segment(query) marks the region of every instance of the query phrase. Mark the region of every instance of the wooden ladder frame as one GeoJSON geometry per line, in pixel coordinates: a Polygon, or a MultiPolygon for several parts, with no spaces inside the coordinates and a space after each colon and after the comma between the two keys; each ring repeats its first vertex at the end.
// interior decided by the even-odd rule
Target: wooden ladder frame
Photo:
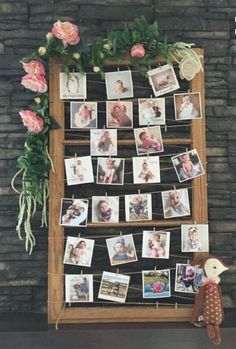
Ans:
{"type": "MultiPolygon", "coordinates": [[[[50,153],[54,162],[55,172],[50,172],[49,185],[49,193],[51,200],[49,200],[49,223],[48,264],[48,323],[56,323],[60,317],[60,323],[104,323],[127,322],[174,322],[189,321],[192,313],[192,307],[178,305],[177,309],[173,306],[164,306],[159,308],[147,306],[130,306],[126,305],[122,306],[96,307],[79,307],[68,308],[64,307],[64,267],[63,263],[64,249],[64,228],[59,225],[60,217],[61,199],[53,200],[54,197],[64,198],[64,186],[62,185],[64,178],[64,148],[65,144],[86,144],[86,141],[68,141],[64,139],[64,101],[60,99],[59,86],[59,74],[63,69],[63,65],[55,58],[50,60],[49,67],[49,93],[50,113],[61,127],[50,132],[50,153]]],[[[197,149],[200,159],[206,171],[205,111],[204,71],[200,71],[190,83],[190,92],[200,92],[201,96],[202,115],[202,119],[192,120],[190,138],[178,139],[165,139],[163,144],[183,144],[190,145],[193,149],[197,149]]],[[[208,224],[207,196],[207,188],[206,175],[194,178],[192,182],[192,219],[184,221],[185,224],[194,224],[195,221],[199,224],[208,224]]],[[[138,224],[148,226],[172,226],[181,225],[183,221],[174,219],[167,219],[163,220],[154,220],[138,224]]],[[[126,66],[131,64],[128,56],[124,56],[123,60],[118,62],[110,61],[105,62],[107,66],[123,65],[126,66]]],[[[106,224],[107,227],[112,226],[137,226],[137,222],[121,222],[117,224],[106,224]]],[[[102,224],[88,223],[88,227],[105,227],[102,224]]],[[[122,140],[119,144],[131,144],[135,141],[129,140],[122,140]]],[[[203,56],[203,49],[194,49],[198,54],[203,56]]],[[[162,63],[160,56],[152,63],[162,63]]]]}

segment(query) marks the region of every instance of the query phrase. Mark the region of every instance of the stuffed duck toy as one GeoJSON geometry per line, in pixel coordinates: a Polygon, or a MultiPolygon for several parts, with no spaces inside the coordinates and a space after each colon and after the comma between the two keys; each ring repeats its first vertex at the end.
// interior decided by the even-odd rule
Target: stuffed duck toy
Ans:
{"type": "MultiPolygon", "coordinates": [[[[205,277],[197,295],[196,294],[195,303],[192,316],[191,323],[198,327],[206,326],[208,336],[214,344],[219,345],[221,342],[221,338],[219,325],[222,323],[224,316],[222,302],[222,297],[221,290],[219,285],[220,281],[219,275],[228,269],[219,259],[213,256],[209,255],[200,262],[200,267],[202,267],[204,271],[205,277]]],[[[190,265],[199,265],[199,261],[193,261],[190,265]]]]}

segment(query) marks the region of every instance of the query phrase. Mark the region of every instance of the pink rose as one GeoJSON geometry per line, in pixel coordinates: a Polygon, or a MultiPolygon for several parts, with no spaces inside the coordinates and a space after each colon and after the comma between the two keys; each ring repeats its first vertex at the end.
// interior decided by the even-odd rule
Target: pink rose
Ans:
{"type": "Polygon", "coordinates": [[[36,115],[36,113],[30,110],[21,110],[19,113],[22,119],[24,126],[26,126],[29,132],[38,133],[42,131],[44,126],[44,122],[42,118],[36,115]]]}
{"type": "Polygon", "coordinates": [[[23,63],[23,67],[26,72],[26,73],[30,74],[45,75],[45,70],[43,64],[38,60],[31,60],[31,61],[27,63],[23,63]]]}
{"type": "Polygon", "coordinates": [[[43,93],[47,91],[47,82],[44,76],[42,75],[28,74],[23,77],[22,76],[21,84],[26,88],[34,92],[39,93],[43,93]]]}
{"type": "Polygon", "coordinates": [[[52,33],[56,38],[61,39],[64,46],[65,47],[69,46],[68,45],[68,44],[72,45],[76,45],[80,40],[79,34],[79,30],[77,26],[69,22],[61,22],[59,19],[54,25],[52,29],[51,30],[52,33]]]}
{"type": "Polygon", "coordinates": [[[131,56],[133,57],[140,58],[144,57],[145,53],[145,50],[142,44],[136,44],[132,46],[131,51],[131,56]]]}

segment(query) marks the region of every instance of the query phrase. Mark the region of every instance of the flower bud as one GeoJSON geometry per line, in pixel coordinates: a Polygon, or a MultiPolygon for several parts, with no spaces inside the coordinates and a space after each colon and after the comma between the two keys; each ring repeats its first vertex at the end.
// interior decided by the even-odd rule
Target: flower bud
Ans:
{"type": "Polygon", "coordinates": [[[112,47],[112,43],[110,42],[105,44],[104,43],[103,47],[105,50],[110,51],[112,47]]]}
{"type": "Polygon", "coordinates": [[[53,36],[51,32],[49,32],[46,34],[46,38],[49,42],[53,37],[53,36]]]}
{"type": "Polygon", "coordinates": [[[94,66],[93,69],[94,72],[96,73],[100,72],[100,67],[96,66],[94,66]]]}
{"type": "Polygon", "coordinates": [[[77,60],[79,60],[81,56],[80,53],[74,53],[73,55],[73,59],[74,58],[77,60]]]}
{"type": "Polygon", "coordinates": [[[36,104],[40,104],[41,102],[41,98],[39,97],[35,97],[34,100],[36,104]]]}
{"type": "Polygon", "coordinates": [[[38,52],[40,56],[44,56],[45,55],[47,51],[45,47],[39,47],[38,52]]]}

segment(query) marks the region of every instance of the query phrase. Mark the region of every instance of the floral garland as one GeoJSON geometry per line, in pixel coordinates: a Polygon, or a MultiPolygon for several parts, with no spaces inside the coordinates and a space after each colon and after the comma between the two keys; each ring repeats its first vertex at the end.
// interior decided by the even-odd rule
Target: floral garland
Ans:
{"type": "Polygon", "coordinates": [[[22,241],[21,229],[24,225],[26,252],[32,253],[36,241],[31,228],[31,219],[36,212],[38,205],[42,207],[42,226],[47,226],[47,217],[48,179],[49,170],[53,170],[53,164],[48,151],[48,135],[50,130],[59,126],[49,114],[47,84],[44,63],[48,58],[59,55],[64,66],[65,73],[69,74],[69,65],[72,59],[77,70],[83,73],[88,66],[92,66],[94,72],[100,73],[104,78],[104,62],[108,59],[116,61],[121,60],[123,54],[129,52],[131,62],[142,75],[146,76],[149,66],[157,54],[162,54],[166,62],[174,61],[179,64],[181,78],[191,80],[202,68],[200,57],[192,48],[193,44],[188,44],[181,42],[170,44],[160,39],[157,22],[150,25],[144,17],[136,19],[122,31],[108,31],[106,38],[99,38],[94,42],[85,44],[80,36],[85,30],[69,22],[62,22],[58,20],[47,34],[43,45],[36,51],[22,59],[23,68],[27,74],[22,77],[21,84],[27,89],[35,93],[33,102],[28,109],[19,112],[27,132],[24,150],[24,154],[17,159],[17,166],[19,170],[12,179],[12,187],[19,195],[19,209],[18,222],[16,228],[19,237],[22,241]],[[17,190],[14,185],[15,179],[21,174],[21,191],[17,190]]]}

